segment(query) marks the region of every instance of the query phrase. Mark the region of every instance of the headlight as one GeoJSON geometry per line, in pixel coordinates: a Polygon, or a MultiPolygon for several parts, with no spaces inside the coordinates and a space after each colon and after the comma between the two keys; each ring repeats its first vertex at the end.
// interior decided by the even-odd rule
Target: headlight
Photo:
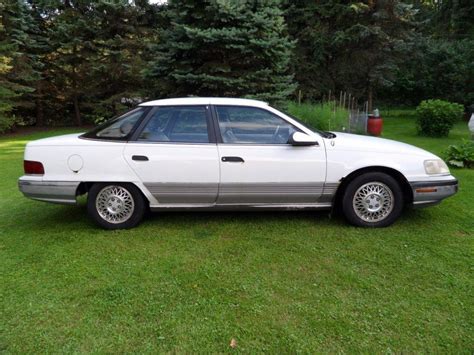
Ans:
{"type": "Polygon", "coordinates": [[[449,173],[449,169],[443,160],[439,159],[436,159],[432,160],[425,160],[424,163],[424,168],[426,173],[430,175],[435,174],[445,174],[449,173]]]}

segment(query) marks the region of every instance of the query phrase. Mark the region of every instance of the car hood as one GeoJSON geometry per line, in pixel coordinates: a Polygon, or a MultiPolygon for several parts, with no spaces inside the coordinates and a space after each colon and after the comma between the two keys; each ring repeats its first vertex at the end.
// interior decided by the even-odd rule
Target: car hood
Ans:
{"type": "MultiPolygon", "coordinates": [[[[334,141],[333,149],[340,151],[355,151],[367,153],[380,153],[384,154],[389,153],[414,155],[423,156],[429,158],[438,158],[437,156],[425,150],[412,145],[388,139],[362,135],[334,132],[337,136],[332,139],[327,139],[330,141],[334,141]]],[[[332,146],[332,142],[330,144],[326,146],[332,146]]]]}

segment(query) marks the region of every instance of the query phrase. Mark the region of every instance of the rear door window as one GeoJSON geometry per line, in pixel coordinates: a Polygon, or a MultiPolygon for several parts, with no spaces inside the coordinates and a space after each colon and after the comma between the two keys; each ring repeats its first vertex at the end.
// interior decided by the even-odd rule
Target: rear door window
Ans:
{"type": "Polygon", "coordinates": [[[148,121],[137,139],[140,141],[159,142],[209,143],[208,123],[207,114],[207,110],[205,106],[164,106],[157,109],[148,121]]]}

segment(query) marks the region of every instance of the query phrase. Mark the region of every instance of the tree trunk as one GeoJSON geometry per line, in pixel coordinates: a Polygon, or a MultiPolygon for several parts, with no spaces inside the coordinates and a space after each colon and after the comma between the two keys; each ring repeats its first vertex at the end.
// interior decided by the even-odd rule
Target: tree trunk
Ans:
{"type": "Polygon", "coordinates": [[[79,102],[77,93],[74,93],[73,99],[74,105],[75,123],[77,126],[81,126],[82,125],[82,121],[79,106],[79,102]]]}
{"type": "MultiPolygon", "coordinates": [[[[75,65],[73,63],[72,74],[73,96],[74,111],[75,119],[75,123],[77,126],[81,126],[82,122],[80,110],[79,106],[78,89],[77,69],[75,65]]],[[[77,53],[77,49],[75,45],[73,49],[73,53],[76,57],[77,53]]]]}
{"type": "Polygon", "coordinates": [[[44,111],[43,102],[41,98],[42,96],[42,91],[41,84],[39,81],[37,88],[37,93],[35,102],[36,110],[36,126],[43,126],[45,125],[44,118],[44,111]]]}
{"type": "Polygon", "coordinates": [[[373,85],[369,84],[368,89],[368,98],[367,103],[368,101],[368,107],[367,109],[369,113],[371,113],[373,105],[373,91],[372,86],[373,85]]]}

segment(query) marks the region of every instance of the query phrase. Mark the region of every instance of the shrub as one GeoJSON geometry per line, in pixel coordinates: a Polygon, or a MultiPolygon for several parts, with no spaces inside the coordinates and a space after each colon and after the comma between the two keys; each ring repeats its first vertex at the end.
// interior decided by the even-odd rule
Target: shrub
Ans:
{"type": "Polygon", "coordinates": [[[8,131],[12,128],[15,123],[15,117],[13,116],[6,116],[0,115],[0,134],[8,131]]]}
{"type": "Polygon", "coordinates": [[[474,142],[472,141],[463,140],[462,144],[458,145],[450,145],[446,152],[446,159],[449,165],[457,167],[461,167],[474,168],[474,142]]]}
{"type": "Polygon", "coordinates": [[[342,131],[348,128],[349,113],[346,109],[338,106],[333,102],[326,102],[322,104],[315,104],[305,103],[299,104],[291,101],[288,105],[288,112],[302,121],[313,127],[321,130],[342,131]]]}
{"type": "Polygon", "coordinates": [[[455,121],[462,117],[464,109],[462,105],[441,100],[425,100],[420,103],[416,110],[417,116],[418,134],[434,137],[443,137],[447,136],[455,121]]]}

